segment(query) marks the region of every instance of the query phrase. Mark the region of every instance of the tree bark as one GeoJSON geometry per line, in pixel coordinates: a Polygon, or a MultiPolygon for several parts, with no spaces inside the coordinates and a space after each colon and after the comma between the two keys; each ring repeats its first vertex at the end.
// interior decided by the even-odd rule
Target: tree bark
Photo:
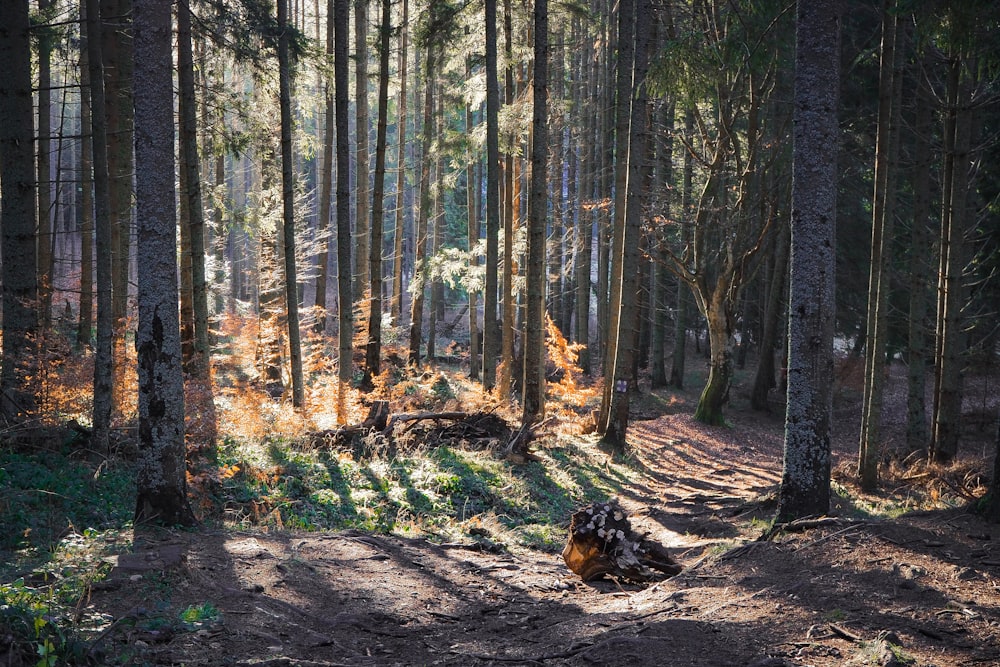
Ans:
{"type": "Polygon", "coordinates": [[[831,453],[830,449],[833,367],[832,343],[835,314],[835,233],[839,131],[837,120],[840,52],[840,2],[818,3],[802,0],[797,3],[794,114],[790,311],[789,320],[789,368],[783,469],[776,520],[787,521],[809,515],[823,515],[829,511],[831,453]]]}
{"type": "Polygon", "coordinates": [[[500,183],[499,132],[498,114],[499,110],[499,89],[497,55],[497,9],[496,0],[485,0],[486,60],[486,83],[487,87],[486,106],[487,147],[486,188],[486,266],[483,325],[483,386],[486,391],[492,390],[496,382],[496,362],[499,349],[497,311],[499,248],[500,202],[499,190],[500,183]]]}
{"type": "MultiPolygon", "coordinates": [[[[633,294],[623,298],[624,280],[631,277],[624,266],[629,242],[639,243],[637,238],[626,239],[626,203],[630,161],[629,156],[630,141],[629,124],[632,119],[632,95],[637,89],[633,85],[635,66],[635,51],[638,41],[635,29],[635,0],[624,0],[618,4],[618,18],[614,142],[614,208],[611,237],[609,290],[610,294],[607,316],[607,343],[604,349],[603,363],[605,379],[597,431],[604,435],[608,428],[614,393],[619,393],[616,363],[623,357],[619,347],[623,344],[630,346],[633,319],[626,318],[624,326],[629,332],[627,336],[620,335],[623,315],[631,316],[633,294]],[[623,314],[623,304],[630,312],[623,314]]],[[[624,444],[624,433],[619,441],[624,444]]],[[[633,272],[638,266],[630,266],[633,272]]]]}
{"type": "MultiPolygon", "coordinates": [[[[686,361],[687,330],[692,310],[690,288],[684,280],[678,279],[676,302],[676,315],[669,385],[677,389],[683,389],[686,361]]],[[[694,216],[692,209],[693,157],[690,151],[684,150],[681,199],[682,248],[690,248],[692,243],[692,227],[694,216]]],[[[685,112],[685,123],[684,136],[690,140],[694,130],[694,115],[689,107],[685,112]]]]}
{"type": "Polygon", "coordinates": [[[95,261],[97,290],[96,299],[96,340],[94,373],[93,434],[94,444],[99,451],[107,451],[113,401],[113,357],[112,238],[111,203],[106,116],[102,49],[101,28],[100,4],[98,0],[86,0],[87,47],[92,111],[90,130],[93,154],[96,256],[95,261]]]}
{"type": "Polygon", "coordinates": [[[545,264],[547,211],[548,111],[548,61],[549,53],[547,0],[535,0],[534,11],[532,147],[531,152],[531,185],[529,193],[528,238],[526,288],[522,427],[528,427],[544,414],[545,406],[544,368],[545,294],[546,268],[545,264]]]}
{"type": "Polygon", "coordinates": [[[930,251],[933,241],[929,226],[930,208],[930,173],[932,162],[929,139],[932,133],[932,101],[925,85],[919,85],[918,89],[914,127],[914,162],[912,178],[913,201],[909,277],[909,306],[907,355],[908,371],[907,427],[906,432],[907,449],[911,451],[925,450],[929,444],[929,433],[926,410],[926,330],[928,311],[928,277],[930,269],[930,251]]]}
{"type": "Polygon", "coordinates": [[[368,325],[368,340],[366,352],[366,375],[369,380],[380,374],[381,352],[382,286],[383,271],[382,261],[384,202],[384,189],[386,165],[386,146],[388,105],[389,63],[389,40],[391,29],[391,0],[382,0],[382,15],[380,29],[378,112],[376,139],[376,158],[374,178],[370,252],[369,257],[370,295],[368,325]]]}
{"type": "Polygon", "coordinates": [[[760,355],[751,393],[751,405],[755,410],[764,411],[769,409],[768,394],[776,385],[774,358],[779,326],[782,321],[782,305],[788,268],[788,254],[789,240],[787,227],[783,223],[776,233],[773,266],[767,297],[764,319],[764,325],[760,343],[760,355]]]}
{"type": "Polygon", "coordinates": [[[435,48],[432,44],[427,44],[425,76],[426,88],[424,103],[424,113],[421,146],[420,204],[415,229],[415,259],[414,274],[410,285],[411,302],[408,363],[416,368],[420,366],[425,289],[429,268],[427,253],[428,229],[431,209],[433,204],[430,190],[431,174],[431,141],[434,123],[434,88],[436,75],[435,48]]]}
{"type": "MultiPolygon", "coordinates": [[[[477,167],[480,161],[470,148],[466,152],[466,196],[467,218],[467,236],[470,255],[470,271],[479,266],[479,256],[475,249],[480,237],[480,226],[477,194],[479,190],[479,184],[477,180],[477,167]]],[[[480,363],[478,309],[478,295],[476,290],[470,289],[468,293],[470,345],[469,352],[469,379],[479,379],[481,362],[480,363]]],[[[466,140],[471,148],[474,116],[470,103],[465,103],[465,124],[466,140]]],[[[471,62],[466,58],[466,76],[471,77],[471,62]]]]}
{"type": "Polygon", "coordinates": [[[891,264],[895,209],[895,188],[898,145],[903,48],[901,22],[886,2],[883,6],[881,61],[880,66],[878,123],[873,201],[873,223],[867,317],[865,384],[863,398],[863,412],[859,446],[858,476],[862,489],[870,491],[877,487],[879,449],[881,442],[881,421],[886,363],[886,339],[888,331],[888,308],[891,278],[891,264]]]}
{"type": "Polygon", "coordinates": [[[962,276],[966,260],[964,233],[967,222],[967,201],[970,185],[968,159],[971,143],[971,112],[964,107],[968,100],[967,82],[962,71],[967,66],[962,57],[954,57],[950,64],[948,107],[945,120],[945,185],[942,189],[943,206],[940,242],[940,267],[938,275],[938,292],[937,343],[933,427],[930,451],[935,460],[941,462],[949,461],[957,454],[961,428],[962,378],[962,355],[965,345],[962,310],[964,299],[962,276]]]}
{"type": "MultiPolygon", "coordinates": [[[[332,204],[333,187],[335,132],[335,111],[334,88],[327,74],[324,89],[324,134],[322,172],[320,178],[320,194],[317,223],[317,236],[321,239],[317,257],[318,268],[315,291],[315,304],[318,309],[315,331],[323,334],[327,329],[327,291],[329,279],[329,253],[330,243],[329,232],[332,204]]],[[[328,63],[332,61],[334,56],[334,0],[327,0],[326,48],[325,52],[328,63]]]]}
{"type": "Polygon", "coordinates": [[[393,244],[393,271],[392,294],[390,313],[394,323],[399,324],[402,311],[404,252],[406,159],[407,85],[409,0],[402,0],[402,18],[400,28],[399,81],[399,95],[397,119],[398,136],[397,159],[397,174],[395,204],[396,208],[393,244]]]}
{"type": "MultiPolygon", "coordinates": [[[[53,212],[51,142],[52,131],[51,122],[51,59],[53,47],[52,29],[40,24],[34,32],[37,38],[38,91],[37,96],[37,189],[37,287],[40,331],[47,332],[51,326],[53,263],[52,243],[53,239],[53,212]]],[[[38,12],[42,21],[48,21],[53,0],[38,0],[38,12]]]]}
{"type": "Polygon", "coordinates": [[[346,423],[346,391],[352,377],[353,331],[351,253],[349,168],[350,152],[348,137],[348,44],[349,0],[334,0],[334,70],[337,172],[336,191],[339,323],[338,328],[338,384],[337,423],[346,423]]]}
{"type": "Polygon", "coordinates": [[[180,91],[180,141],[181,167],[186,187],[182,194],[182,203],[186,202],[190,244],[190,269],[193,324],[193,343],[190,370],[202,383],[208,383],[210,378],[210,353],[208,311],[208,287],[205,269],[205,218],[202,200],[201,173],[199,166],[199,152],[197,136],[197,122],[193,56],[191,37],[191,9],[185,2],[177,5],[178,27],[178,79],[180,91]]]}
{"type": "Polygon", "coordinates": [[[355,0],[355,71],[356,151],[356,177],[357,181],[356,192],[355,247],[355,284],[354,293],[359,297],[367,291],[369,286],[369,230],[370,220],[369,181],[370,177],[369,134],[369,112],[367,91],[368,83],[368,54],[367,43],[368,21],[368,0],[355,0]]]}
{"type": "Polygon", "coordinates": [[[295,182],[293,170],[291,92],[290,36],[288,29],[288,0],[278,0],[278,23],[281,28],[278,43],[279,81],[279,101],[281,121],[281,153],[283,220],[282,226],[285,292],[286,321],[289,343],[290,371],[292,386],[292,401],[295,408],[304,408],[304,385],[299,315],[294,201],[295,197],[295,182]]]}
{"type": "MultiPolygon", "coordinates": [[[[103,20],[101,34],[105,95],[105,113],[108,171],[110,194],[111,259],[112,265],[110,282],[103,283],[98,279],[98,290],[110,288],[113,326],[113,352],[111,362],[114,387],[126,386],[122,379],[128,308],[132,218],[132,183],[134,171],[133,148],[133,105],[132,0],[101,0],[99,17],[103,20]]],[[[120,392],[114,392],[113,398],[116,411],[122,398],[120,392]]]]}
{"type": "Polygon", "coordinates": [[[81,0],[80,5],[81,20],[80,71],[81,82],[80,119],[81,134],[91,133],[89,137],[82,137],[80,150],[81,224],[81,234],[80,287],[81,291],[76,341],[78,348],[90,347],[92,343],[93,314],[94,194],[93,174],[94,166],[93,151],[92,114],[90,64],[88,52],[89,48],[89,29],[86,11],[86,0],[81,0]]]}
{"type": "Polygon", "coordinates": [[[137,477],[136,523],[153,522],[168,525],[193,525],[196,521],[187,500],[184,428],[184,399],[177,303],[176,213],[175,206],[171,6],[156,0],[136,0],[134,5],[135,49],[136,192],[138,228],[138,328],[136,341],[139,370],[139,432],[140,453],[137,477]]]}
{"type": "Polygon", "coordinates": [[[35,414],[36,399],[33,387],[37,353],[34,340],[38,326],[38,291],[36,267],[35,208],[35,183],[33,145],[33,119],[28,2],[9,0],[2,4],[3,23],[0,29],[0,101],[0,223],[2,227],[2,290],[3,312],[2,367],[0,374],[0,416],[9,421],[16,421],[35,414]]]}

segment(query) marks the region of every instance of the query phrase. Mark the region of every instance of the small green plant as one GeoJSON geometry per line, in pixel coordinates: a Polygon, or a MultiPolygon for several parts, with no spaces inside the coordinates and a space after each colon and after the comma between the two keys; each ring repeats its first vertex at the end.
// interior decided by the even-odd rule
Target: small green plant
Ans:
{"type": "Polygon", "coordinates": [[[846,611],[839,609],[828,610],[824,615],[824,620],[831,622],[839,622],[845,620],[847,616],[846,611]]]}
{"type": "Polygon", "coordinates": [[[182,623],[189,629],[196,629],[204,626],[213,624],[219,620],[219,610],[210,602],[206,602],[200,605],[194,605],[190,606],[181,612],[179,616],[182,623]]]}
{"type": "Polygon", "coordinates": [[[35,667],[54,667],[65,653],[66,642],[57,624],[50,621],[50,595],[43,591],[27,586],[22,578],[10,584],[0,584],[0,631],[9,638],[9,655],[19,655],[26,665],[31,655],[40,656],[35,667]]]}
{"type": "Polygon", "coordinates": [[[444,401],[455,398],[455,391],[444,374],[440,374],[431,385],[431,393],[439,400],[444,401]]]}

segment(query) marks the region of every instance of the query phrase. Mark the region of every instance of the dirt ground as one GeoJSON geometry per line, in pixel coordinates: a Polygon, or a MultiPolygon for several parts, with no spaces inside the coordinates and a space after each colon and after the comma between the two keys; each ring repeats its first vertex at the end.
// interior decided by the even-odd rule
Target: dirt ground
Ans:
{"type": "MultiPolygon", "coordinates": [[[[986,524],[961,509],[910,512],[894,518],[868,518],[839,503],[842,518],[801,532],[780,533],[770,540],[757,542],[770,515],[781,466],[781,418],[743,411],[736,405],[726,428],[709,428],[692,421],[688,411],[634,423],[630,433],[649,481],[620,498],[636,525],[669,548],[686,569],[679,576],[653,584],[637,585],[607,580],[585,583],[568,571],[559,555],[539,552],[490,553],[463,545],[356,533],[256,533],[215,530],[137,537],[135,553],[120,558],[111,578],[97,587],[89,603],[117,620],[98,645],[109,658],[130,651],[136,665],[652,665],[689,666],[1000,665],[1000,526],[986,524]],[[141,622],[154,614],[157,590],[174,610],[211,601],[219,614],[191,632],[141,622]]],[[[834,465],[846,470],[856,448],[853,404],[838,407],[834,465]]]]}

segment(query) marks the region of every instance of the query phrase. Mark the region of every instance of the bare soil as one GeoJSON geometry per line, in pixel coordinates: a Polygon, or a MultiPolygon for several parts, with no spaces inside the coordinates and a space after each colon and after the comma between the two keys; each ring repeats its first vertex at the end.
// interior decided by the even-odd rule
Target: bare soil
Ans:
{"type": "MultiPolygon", "coordinates": [[[[681,666],[1000,665],[1000,527],[984,523],[959,505],[887,516],[861,509],[934,491],[928,480],[940,480],[945,491],[959,468],[902,473],[885,483],[881,495],[860,497],[845,472],[838,476],[837,520],[759,541],[767,526],[781,469],[782,419],[744,410],[736,399],[728,427],[710,429],[688,417],[693,393],[678,405],[679,413],[633,423],[630,434],[645,481],[620,498],[636,525],[669,548],[685,569],[680,575],[651,585],[607,580],[585,583],[567,570],[559,554],[528,551],[490,553],[469,545],[357,533],[272,533],[209,529],[194,532],[136,536],[134,553],[120,558],[111,578],[92,591],[91,606],[117,619],[98,646],[109,658],[131,651],[136,665],[664,665],[681,666]],[[220,614],[196,629],[157,628],[143,622],[166,606],[176,611],[210,601],[220,614]]],[[[856,398],[848,392],[838,395],[835,468],[849,471],[856,447],[856,398]]],[[[989,432],[963,443],[966,468],[987,470],[989,432]]],[[[888,439],[899,438],[899,406],[887,401],[888,439]]]]}

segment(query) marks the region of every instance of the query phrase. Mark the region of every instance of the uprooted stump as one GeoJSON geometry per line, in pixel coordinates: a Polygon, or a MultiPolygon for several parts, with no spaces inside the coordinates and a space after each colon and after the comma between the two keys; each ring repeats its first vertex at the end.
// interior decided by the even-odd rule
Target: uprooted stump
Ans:
{"type": "Polygon", "coordinates": [[[616,501],[595,503],[572,514],[568,541],[562,552],[563,558],[570,570],[577,574],[586,582],[608,574],[640,583],[662,579],[681,573],[682,567],[676,563],[663,546],[632,532],[627,513],[616,501]]]}

